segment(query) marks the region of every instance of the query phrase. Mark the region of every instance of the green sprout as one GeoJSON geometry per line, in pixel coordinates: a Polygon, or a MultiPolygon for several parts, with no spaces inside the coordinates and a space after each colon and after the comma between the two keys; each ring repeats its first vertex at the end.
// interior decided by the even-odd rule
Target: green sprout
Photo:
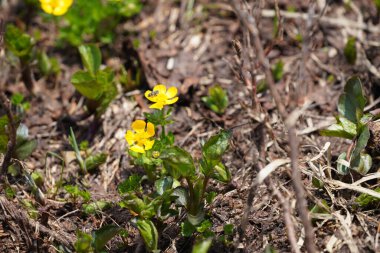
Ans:
{"type": "Polygon", "coordinates": [[[113,71],[110,68],[100,69],[102,59],[100,49],[94,45],[82,45],[78,47],[85,70],[80,70],[73,74],[71,82],[79,93],[87,98],[87,108],[90,113],[95,114],[96,118],[99,118],[104,112],[117,94],[117,89],[115,84],[113,71]]]}
{"type": "Polygon", "coordinates": [[[225,111],[227,107],[229,102],[228,98],[227,93],[221,86],[217,85],[214,86],[209,88],[207,97],[203,97],[201,98],[204,103],[214,112],[219,114],[223,114],[225,111]]]}
{"type": "Polygon", "coordinates": [[[371,169],[372,163],[372,158],[365,150],[370,137],[370,132],[368,124],[375,117],[370,114],[364,114],[364,108],[367,101],[363,93],[362,83],[358,77],[352,77],[347,82],[344,88],[344,93],[339,98],[338,108],[339,114],[336,118],[337,122],[326,129],[319,131],[322,135],[327,136],[338,137],[348,139],[352,141],[351,145],[347,152],[344,152],[339,155],[337,163],[338,163],[337,169],[338,173],[345,175],[345,174],[349,173],[349,169],[356,171],[364,176],[371,169]]]}

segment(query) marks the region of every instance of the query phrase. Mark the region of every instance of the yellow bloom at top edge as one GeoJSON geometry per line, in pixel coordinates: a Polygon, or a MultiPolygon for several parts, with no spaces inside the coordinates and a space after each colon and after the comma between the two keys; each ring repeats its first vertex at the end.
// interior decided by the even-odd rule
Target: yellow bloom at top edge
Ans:
{"type": "Polygon", "coordinates": [[[73,0],[40,0],[41,6],[44,12],[57,16],[60,16],[66,13],[72,4],[73,2],[73,0]]]}
{"type": "Polygon", "coordinates": [[[145,97],[152,102],[155,102],[149,108],[162,110],[165,105],[173,104],[174,103],[178,101],[178,99],[177,95],[178,91],[176,87],[171,87],[167,89],[165,85],[159,84],[153,88],[153,92],[149,90],[145,92],[145,97]]]}
{"type": "Polygon", "coordinates": [[[131,125],[132,130],[134,131],[128,130],[125,136],[126,139],[129,145],[131,150],[140,153],[145,153],[145,151],[151,149],[154,143],[154,140],[149,139],[155,135],[155,127],[152,123],[148,122],[147,124],[144,120],[135,120],[131,125]]]}

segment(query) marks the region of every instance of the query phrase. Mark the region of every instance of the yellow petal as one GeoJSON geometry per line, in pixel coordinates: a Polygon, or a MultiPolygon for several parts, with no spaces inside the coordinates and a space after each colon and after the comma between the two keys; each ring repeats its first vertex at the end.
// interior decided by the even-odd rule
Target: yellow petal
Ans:
{"type": "Polygon", "coordinates": [[[146,122],[143,120],[137,120],[133,122],[131,126],[134,131],[138,133],[142,133],[145,132],[146,122]]]}
{"type": "Polygon", "coordinates": [[[54,10],[52,14],[56,16],[60,16],[66,13],[68,9],[68,7],[63,7],[59,6],[59,7],[54,8],[54,10]]]}
{"type": "Polygon", "coordinates": [[[134,139],[134,135],[132,131],[128,130],[125,136],[125,138],[130,146],[134,144],[135,140],[134,139]]]}
{"type": "Polygon", "coordinates": [[[153,109],[157,109],[162,110],[164,105],[163,103],[158,102],[154,104],[149,107],[149,108],[153,109]]]}
{"type": "Polygon", "coordinates": [[[156,140],[146,140],[145,145],[145,150],[150,150],[152,147],[155,141],[156,140]]]}
{"type": "Polygon", "coordinates": [[[157,95],[155,96],[151,96],[149,95],[153,92],[149,90],[144,93],[146,94],[144,94],[147,99],[153,102],[157,102],[158,101],[158,97],[157,95]]]}
{"type": "Polygon", "coordinates": [[[49,14],[52,14],[54,10],[50,4],[42,4],[41,7],[43,10],[45,12],[49,14]]]}
{"type": "Polygon", "coordinates": [[[155,126],[150,122],[148,122],[147,125],[147,129],[146,133],[147,133],[146,137],[149,138],[155,135],[155,126]]]}
{"type": "Polygon", "coordinates": [[[176,98],[169,99],[164,102],[167,104],[172,104],[178,101],[178,97],[174,97],[176,98]]]}
{"type": "Polygon", "coordinates": [[[143,147],[138,145],[135,145],[130,148],[130,149],[135,152],[140,153],[145,153],[145,151],[143,147]]]}
{"type": "Polygon", "coordinates": [[[166,86],[161,84],[156,85],[153,89],[153,91],[159,91],[159,93],[165,94],[166,92],[166,86]]]}
{"type": "Polygon", "coordinates": [[[168,99],[175,97],[177,95],[178,91],[176,87],[171,87],[167,90],[166,94],[167,98],[170,98],[168,99]]]}

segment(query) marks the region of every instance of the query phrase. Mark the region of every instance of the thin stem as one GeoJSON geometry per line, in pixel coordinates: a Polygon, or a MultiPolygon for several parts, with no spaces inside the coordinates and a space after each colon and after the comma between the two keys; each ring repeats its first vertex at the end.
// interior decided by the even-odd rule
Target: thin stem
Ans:
{"type": "Polygon", "coordinates": [[[196,215],[196,213],[192,212],[195,210],[193,210],[195,205],[194,204],[194,190],[193,185],[190,179],[188,178],[186,178],[187,183],[189,188],[189,192],[190,198],[188,202],[188,212],[193,215],[196,215]]]}

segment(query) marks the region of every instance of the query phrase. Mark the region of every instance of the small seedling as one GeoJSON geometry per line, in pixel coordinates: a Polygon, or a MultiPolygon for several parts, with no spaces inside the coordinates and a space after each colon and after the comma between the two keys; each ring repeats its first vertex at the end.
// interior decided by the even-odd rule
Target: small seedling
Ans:
{"type": "Polygon", "coordinates": [[[227,107],[229,102],[228,98],[227,93],[221,86],[217,85],[214,86],[209,88],[207,97],[203,97],[201,98],[204,103],[213,111],[219,114],[223,114],[225,111],[227,107]]]}
{"type": "Polygon", "coordinates": [[[11,24],[6,26],[5,38],[4,36],[5,41],[6,49],[15,56],[19,58],[22,77],[25,86],[31,94],[33,92],[33,74],[31,68],[31,62],[34,56],[35,52],[35,42],[33,38],[29,35],[20,30],[19,28],[11,24]]]}
{"type": "Polygon", "coordinates": [[[101,53],[99,48],[94,45],[82,45],[78,47],[82,62],[85,68],[85,70],[78,71],[72,76],[71,81],[77,91],[87,98],[87,108],[89,112],[99,118],[107,108],[108,106],[117,95],[117,89],[114,80],[114,72],[109,68],[101,69],[101,53]]]}
{"type": "Polygon", "coordinates": [[[326,129],[320,132],[322,135],[329,136],[339,137],[348,139],[352,141],[348,151],[339,155],[337,169],[338,173],[345,175],[345,174],[349,173],[349,169],[355,170],[364,176],[371,168],[372,164],[372,158],[365,150],[370,137],[370,132],[368,124],[373,119],[373,115],[369,114],[364,114],[364,109],[367,99],[364,97],[362,85],[360,79],[356,77],[352,77],[347,82],[344,88],[344,93],[339,98],[338,108],[339,114],[336,118],[337,122],[326,129]]]}
{"type": "Polygon", "coordinates": [[[357,56],[356,43],[356,38],[354,37],[349,37],[346,43],[344,50],[344,55],[346,59],[349,64],[354,65],[356,61],[357,56]]]}

